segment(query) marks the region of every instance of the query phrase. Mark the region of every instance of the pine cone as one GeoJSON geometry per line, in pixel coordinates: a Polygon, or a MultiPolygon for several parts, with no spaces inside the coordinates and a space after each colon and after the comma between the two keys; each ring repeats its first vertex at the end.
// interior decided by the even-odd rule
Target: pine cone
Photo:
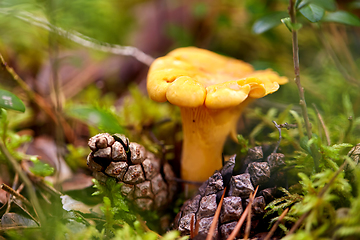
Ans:
{"type": "Polygon", "coordinates": [[[354,163],[357,165],[359,164],[360,154],[360,143],[359,143],[356,145],[349,151],[348,156],[353,159],[354,163]]]}
{"type": "Polygon", "coordinates": [[[124,135],[116,134],[112,136],[107,133],[102,133],[89,138],[88,145],[92,151],[87,158],[87,164],[96,179],[100,182],[105,183],[108,177],[116,178],[117,182],[122,183],[121,190],[122,194],[135,203],[136,206],[143,210],[157,210],[165,207],[172,199],[176,191],[176,183],[174,179],[175,176],[168,162],[161,166],[161,161],[152,153],[148,151],[141,145],[137,143],[129,141],[124,135]]]}
{"type": "Polygon", "coordinates": [[[233,172],[235,164],[235,155],[231,157],[220,171],[216,171],[207,181],[203,183],[195,197],[185,202],[175,220],[174,227],[184,235],[189,235],[191,230],[196,234],[200,236],[206,236],[208,232],[220,199],[226,186],[226,191],[216,230],[212,239],[227,239],[233,230],[249,201],[250,194],[254,192],[255,187],[259,185],[262,190],[259,191],[252,204],[252,230],[263,220],[265,212],[264,208],[273,198],[276,188],[270,186],[269,182],[274,182],[274,178],[269,174],[274,171],[274,177],[279,177],[277,170],[284,165],[284,155],[280,153],[272,153],[266,157],[266,161],[264,161],[262,147],[256,147],[249,150],[248,155],[244,161],[248,167],[243,173],[239,174],[233,172]]]}

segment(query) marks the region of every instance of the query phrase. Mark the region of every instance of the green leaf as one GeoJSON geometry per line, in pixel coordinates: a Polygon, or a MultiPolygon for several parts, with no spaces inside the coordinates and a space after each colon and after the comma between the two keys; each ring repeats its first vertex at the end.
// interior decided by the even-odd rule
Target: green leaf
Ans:
{"type": "Polygon", "coordinates": [[[35,160],[34,162],[33,160],[33,166],[29,168],[30,170],[34,175],[43,177],[52,175],[54,172],[54,168],[49,166],[48,164],[44,163],[39,160],[35,160]]]}
{"type": "Polygon", "coordinates": [[[303,1],[300,0],[296,0],[295,3],[295,8],[298,9],[299,4],[303,1]]]}
{"type": "Polygon", "coordinates": [[[246,156],[247,153],[249,148],[249,141],[242,136],[244,135],[238,134],[237,137],[238,143],[241,147],[240,153],[242,154],[240,155],[246,156]]]}
{"type": "Polygon", "coordinates": [[[17,96],[10,92],[2,89],[0,89],[0,107],[2,108],[14,110],[22,112],[25,112],[25,106],[24,104],[17,96]]]}
{"type": "Polygon", "coordinates": [[[341,150],[345,148],[349,148],[353,147],[353,145],[349,143],[338,143],[340,144],[336,144],[332,145],[332,148],[341,150]]]}
{"type": "Polygon", "coordinates": [[[301,14],[310,21],[312,22],[316,22],[320,21],[323,17],[325,12],[325,9],[315,4],[309,4],[304,7],[300,9],[301,14]]]}
{"type": "Polygon", "coordinates": [[[4,108],[0,108],[0,126],[3,125],[7,124],[8,123],[7,118],[8,115],[6,110],[4,108]]]}
{"type": "Polygon", "coordinates": [[[260,34],[273,28],[281,24],[281,19],[286,17],[287,15],[288,17],[288,13],[284,11],[278,11],[280,12],[275,12],[268,15],[264,16],[258,20],[253,24],[252,31],[256,34],[260,34]]]}
{"type": "Polygon", "coordinates": [[[113,133],[124,133],[124,129],[120,125],[118,120],[113,113],[108,110],[104,109],[100,109],[95,107],[89,106],[76,106],[67,110],[67,114],[68,114],[98,128],[106,132],[113,133]]]}
{"type": "Polygon", "coordinates": [[[326,22],[333,22],[350,25],[353,26],[360,26],[360,19],[356,16],[348,12],[344,11],[335,11],[337,12],[327,13],[325,16],[322,20],[326,22]]]}
{"type": "Polygon", "coordinates": [[[288,17],[281,19],[281,21],[288,29],[288,30],[292,32],[294,29],[295,31],[300,29],[302,26],[302,24],[300,23],[296,23],[294,24],[292,23],[290,18],[288,17]]]}
{"type": "Polygon", "coordinates": [[[300,140],[300,145],[305,151],[311,155],[312,155],[311,147],[309,146],[313,145],[318,149],[320,148],[321,142],[320,138],[315,134],[313,132],[312,136],[313,137],[309,140],[307,136],[302,137],[300,140]]]}
{"type": "Polygon", "coordinates": [[[310,4],[314,4],[328,11],[335,11],[336,9],[336,5],[335,0],[303,0],[297,5],[297,9],[299,9],[299,10],[310,4]]]}

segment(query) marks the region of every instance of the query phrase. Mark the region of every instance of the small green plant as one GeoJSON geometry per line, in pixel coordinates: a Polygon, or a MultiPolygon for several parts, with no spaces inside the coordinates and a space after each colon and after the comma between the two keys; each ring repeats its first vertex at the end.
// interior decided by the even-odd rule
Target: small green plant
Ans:
{"type": "MultiPolygon", "coordinates": [[[[280,187],[279,190],[286,194],[282,197],[276,199],[269,204],[267,205],[266,210],[268,210],[264,217],[266,217],[270,215],[275,214],[281,215],[281,214],[284,210],[285,209],[291,207],[295,204],[302,201],[303,200],[303,196],[297,193],[290,193],[287,189],[280,187]]],[[[284,217],[284,220],[288,222],[295,223],[297,219],[296,217],[288,215],[284,217]]],[[[280,227],[286,234],[288,231],[284,224],[279,224],[280,227]]],[[[276,222],[279,218],[280,217],[275,217],[271,219],[270,223],[272,224],[276,222]]]]}
{"type": "MultiPolygon", "coordinates": [[[[23,159],[29,160],[34,164],[29,169],[35,176],[39,176],[43,177],[52,175],[54,173],[54,169],[47,164],[40,161],[37,156],[32,156],[28,155],[16,150],[22,145],[30,141],[32,138],[26,135],[20,136],[12,131],[8,131],[8,125],[9,123],[7,111],[6,109],[18,111],[23,112],[25,111],[25,106],[21,100],[13,94],[9,92],[4,90],[0,90],[0,98],[6,101],[0,102],[0,134],[2,137],[3,147],[7,149],[14,158],[19,161],[23,159]]],[[[4,156],[1,156],[5,153],[2,151],[0,154],[0,160],[6,161],[8,159],[4,156]]]]}
{"type": "MultiPolygon", "coordinates": [[[[336,220],[336,224],[340,227],[336,230],[334,235],[337,237],[342,238],[350,237],[357,238],[360,236],[360,225],[359,227],[360,217],[359,213],[360,209],[360,195],[358,192],[357,195],[351,199],[351,204],[349,208],[342,208],[342,214],[338,214],[338,218],[336,220]]],[[[349,161],[349,166],[354,177],[355,175],[356,190],[359,191],[360,187],[360,171],[358,167],[353,161],[349,161]]]]}
{"type": "Polygon", "coordinates": [[[136,216],[130,210],[128,202],[125,198],[121,193],[120,189],[122,184],[117,184],[115,179],[108,178],[105,185],[101,184],[96,180],[94,178],[94,187],[98,190],[92,194],[95,195],[103,195],[103,201],[104,205],[101,209],[105,216],[106,221],[105,228],[114,232],[115,230],[115,226],[120,226],[126,223],[132,223],[136,220],[136,216]]]}
{"type": "Polygon", "coordinates": [[[184,240],[189,237],[179,237],[179,232],[173,231],[168,232],[162,236],[148,228],[142,218],[143,217],[150,217],[149,219],[157,218],[155,213],[147,213],[142,212],[142,217],[137,213],[136,215],[136,211],[121,193],[120,189],[122,184],[116,183],[116,179],[109,178],[104,185],[95,180],[94,181],[94,186],[97,190],[93,195],[103,195],[103,205],[101,209],[104,214],[105,221],[102,232],[111,239],[131,239],[136,240],[145,239],[154,240],[159,238],[169,240],[173,240],[175,239],[184,240]]]}
{"type": "Polygon", "coordinates": [[[32,173],[37,176],[43,177],[52,175],[54,172],[54,168],[49,166],[48,164],[42,162],[36,157],[32,157],[29,159],[33,162],[33,166],[29,168],[32,173]]]}
{"type": "Polygon", "coordinates": [[[0,89],[0,108],[7,109],[15,110],[16,111],[25,112],[25,106],[24,104],[17,96],[10,92],[2,89],[0,89]]]}
{"type": "MultiPolygon", "coordinates": [[[[291,209],[284,219],[292,224],[283,224],[279,226],[288,234],[284,239],[317,239],[328,236],[334,236],[334,229],[339,221],[337,210],[352,205],[357,206],[356,195],[357,190],[353,190],[350,183],[343,170],[346,162],[352,162],[346,155],[346,150],[353,145],[343,142],[352,139],[350,132],[353,128],[352,121],[354,113],[349,95],[343,95],[342,103],[344,108],[339,110],[352,119],[347,122],[335,123],[334,119],[326,119],[330,129],[330,134],[318,109],[314,106],[314,111],[308,109],[305,99],[304,89],[300,81],[300,71],[298,34],[304,27],[309,25],[321,30],[321,24],[332,22],[354,26],[360,26],[360,20],[355,15],[341,10],[337,10],[335,1],[305,0],[289,0],[288,12],[275,12],[260,19],[253,24],[253,32],[262,33],[282,23],[290,30],[292,37],[293,60],[295,76],[294,80],[298,89],[303,122],[293,110],[284,111],[283,121],[290,112],[298,126],[298,136],[294,135],[289,139],[288,133],[284,133],[285,139],[290,140],[282,144],[288,144],[294,142],[294,137],[298,138],[298,144],[292,144],[296,151],[291,158],[287,160],[289,181],[292,184],[300,183],[300,190],[294,192],[282,189],[284,196],[275,200],[267,206],[269,210],[268,214],[281,214],[286,207],[291,209]],[[338,134],[331,135],[340,123],[345,130],[342,136],[338,134]],[[302,127],[303,123],[306,129],[306,133],[302,135],[302,127]],[[331,145],[335,138],[338,143],[331,145]],[[292,226],[291,230],[286,228],[286,226],[292,226]]],[[[335,234],[343,234],[347,236],[354,234],[359,230],[353,225],[348,228],[344,228],[335,234]]],[[[323,84],[333,84],[331,79],[323,84]]],[[[324,111],[328,110],[328,106],[323,106],[324,111]]],[[[356,219],[352,216],[346,219],[356,219]]],[[[275,132],[270,136],[275,137],[275,132]]],[[[275,217],[272,222],[279,218],[275,217]]]]}
{"type": "Polygon", "coordinates": [[[249,141],[246,139],[245,139],[243,135],[240,134],[238,135],[237,136],[238,143],[240,147],[240,157],[242,156],[246,156],[247,153],[249,148],[249,141]]]}
{"type": "Polygon", "coordinates": [[[354,26],[360,26],[360,22],[359,18],[352,14],[348,12],[341,10],[337,10],[335,0],[321,1],[323,0],[296,0],[294,3],[294,0],[289,0],[296,13],[301,15],[305,18],[299,18],[301,22],[297,23],[298,22],[293,23],[291,19],[288,15],[288,12],[284,11],[273,12],[269,14],[262,17],[255,22],[252,29],[254,33],[259,34],[263,33],[283,23],[290,31],[294,30],[298,30],[303,27],[304,24],[313,23],[319,23],[332,22],[354,26]]]}

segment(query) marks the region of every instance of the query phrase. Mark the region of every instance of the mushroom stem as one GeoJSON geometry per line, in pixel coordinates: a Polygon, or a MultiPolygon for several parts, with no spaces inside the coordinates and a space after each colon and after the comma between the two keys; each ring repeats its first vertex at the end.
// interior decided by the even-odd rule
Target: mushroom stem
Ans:
{"type": "Polygon", "coordinates": [[[219,110],[215,110],[202,106],[195,108],[191,108],[181,107],[181,114],[183,125],[183,145],[181,163],[181,175],[182,179],[190,181],[205,181],[213,174],[215,170],[220,170],[222,166],[222,152],[225,141],[228,135],[236,136],[236,124],[242,109],[248,104],[244,103],[238,106],[219,110]]]}

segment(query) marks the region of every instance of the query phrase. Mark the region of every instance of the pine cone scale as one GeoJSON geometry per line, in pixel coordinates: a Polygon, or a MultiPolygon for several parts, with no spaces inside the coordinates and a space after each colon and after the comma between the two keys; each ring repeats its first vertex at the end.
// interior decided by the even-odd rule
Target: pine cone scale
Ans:
{"type": "Polygon", "coordinates": [[[108,178],[114,178],[118,183],[122,184],[120,188],[121,193],[134,203],[139,208],[144,210],[159,209],[165,207],[172,199],[177,189],[177,184],[174,180],[175,176],[169,164],[165,163],[162,167],[160,160],[152,153],[147,151],[144,146],[134,142],[130,142],[124,135],[117,134],[112,136],[106,132],[95,136],[89,139],[88,144],[92,152],[87,156],[87,164],[93,175],[99,182],[105,183],[108,178]]]}

